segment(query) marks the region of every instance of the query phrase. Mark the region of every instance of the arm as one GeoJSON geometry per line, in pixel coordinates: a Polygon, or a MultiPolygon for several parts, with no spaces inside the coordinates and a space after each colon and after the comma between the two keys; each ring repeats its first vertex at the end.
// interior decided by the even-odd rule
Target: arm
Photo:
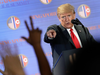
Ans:
{"type": "Polygon", "coordinates": [[[30,16],[30,21],[32,29],[33,30],[30,30],[26,21],[25,20],[25,24],[28,30],[29,34],[29,38],[23,37],[22,38],[26,40],[28,43],[32,45],[35,51],[38,61],[39,67],[41,74],[42,75],[52,75],[51,72],[49,64],[45,56],[41,46],[41,39],[40,41],[41,37],[41,33],[42,31],[37,28],[38,29],[34,29],[32,19],[30,16]]]}
{"type": "Polygon", "coordinates": [[[35,44],[37,45],[34,45],[35,52],[38,60],[39,67],[41,74],[42,75],[51,75],[51,71],[47,60],[44,54],[40,44],[35,44]]]}
{"type": "Polygon", "coordinates": [[[47,28],[47,32],[45,33],[44,40],[47,44],[48,43],[54,42],[55,38],[56,40],[57,33],[56,29],[55,29],[57,25],[53,25],[47,28]]]}
{"type": "Polygon", "coordinates": [[[0,73],[2,73],[3,75],[7,75],[9,74],[5,71],[2,71],[0,68],[0,73]]]}

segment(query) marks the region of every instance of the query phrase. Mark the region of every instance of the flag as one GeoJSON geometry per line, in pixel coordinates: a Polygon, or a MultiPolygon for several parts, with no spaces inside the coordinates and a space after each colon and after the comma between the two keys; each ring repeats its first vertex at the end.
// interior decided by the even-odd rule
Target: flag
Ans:
{"type": "Polygon", "coordinates": [[[78,10],[78,12],[79,16],[83,18],[87,18],[90,14],[90,8],[86,5],[81,5],[78,10]]]}
{"type": "Polygon", "coordinates": [[[41,2],[45,4],[49,4],[52,0],[41,0],[41,2]]]}
{"type": "Polygon", "coordinates": [[[28,58],[24,55],[20,54],[19,56],[21,63],[22,67],[26,67],[28,63],[28,58]]]}
{"type": "Polygon", "coordinates": [[[17,17],[13,16],[9,18],[7,22],[8,27],[11,29],[14,29],[12,30],[18,29],[18,28],[20,25],[20,21],[17,17]]]}

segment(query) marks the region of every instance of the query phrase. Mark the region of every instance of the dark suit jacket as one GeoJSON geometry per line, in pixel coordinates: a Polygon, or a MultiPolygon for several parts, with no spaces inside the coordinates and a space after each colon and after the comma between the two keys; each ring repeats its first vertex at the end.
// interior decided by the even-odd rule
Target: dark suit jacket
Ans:
{"type": "MultiPolygon", "coordinates": [[[[54,59],[55,57],[58,58],[62,51],[67,50],[76,49],[74,44],[67,30],[61,25],[52,25],[48,27],[47,30],[48,31],[52,29],[56,31],[57,34],[55,38],[51,39],[48,39],[47,35],[45,33],[44,40],[46,43],[50,43],[52,50],[52,54],[54,59]]],[[[94,41],[95,43],[95,41],[92,36],[89,32],[87,28],[85,26],[83,30],[83,27],[80,25],[74,25],[75,28],[79,36],[83,47],[84,47],[93,43],[94,41]]],[[[53,61],[56,62],[56,60],[53,61]]]]}

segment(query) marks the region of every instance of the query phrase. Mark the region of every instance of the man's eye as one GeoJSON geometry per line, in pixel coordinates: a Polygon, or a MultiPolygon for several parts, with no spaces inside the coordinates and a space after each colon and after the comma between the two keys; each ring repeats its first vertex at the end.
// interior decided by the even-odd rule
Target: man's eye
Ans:
{"type": "Polygon", "coordinates": [[[72,15],[67,15],[70,17],[72,15]]]}
{"type": "Polygon", "coordinates": [[[62,18],[65,18],[65,16],[62,16],[62,18]]]}

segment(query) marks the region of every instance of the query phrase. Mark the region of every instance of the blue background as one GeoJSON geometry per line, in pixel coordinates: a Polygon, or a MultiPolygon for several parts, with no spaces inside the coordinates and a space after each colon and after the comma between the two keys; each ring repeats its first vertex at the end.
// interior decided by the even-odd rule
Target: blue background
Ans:
{"type": "MultiPolygon", "coordinates": [[[[26,75],[39,75],[39,69],[37,60],[36,56],[34,52],[34,50],[31,45],[30,45],[25,41],[19,41],[20,38],[21,40],[21,36],[29,37],[28,36],[28,32],[25,26],[25,22],[24,24],[25,19],[30,25],[29,16],[33,16],[34,28],[38,28],[37,27],[42,30],[41,40],[41,44],[44,51],[44,53],[45,53],[51,68],[52,68],[53,64],[51,49],[50,45],[46,43],[43,41],[44,35],[48,26],[55,24],[60,24],[59,20],[58,19],[56,13],[58,5],[59,7],[62,4],[69,3],[75,7],[76,17],[77,18],[84,24],[84,26],[88,27],[89,30],[92,35],[97,42],[100,37],[100,19],[100,1],[98,0],[52,0],[51,3],[47,4],[42,4],[40,0],[17,0],[12,2],[11,0],[0,0],[0,44],[3,44],[1,43],[8,40],[9,42],[10,40],[10,45],[13,45],[15,43],[19,46],[18,47],[19,54],[21,54],[25,55],[28,59],[28,63],[26,67],[24,69],[26,73],[26,75]],[[77,11],[79,6],[83,4],[85,4],[89,6],[91,10],[91,14],[90,15],[88,18],[82,18],[79,16],[77,11]],[[18,17],[21,23],[20,22],[20,27],[16,30],[14,30],[10,29],[7,25],[7,19],[12,16],[14,16],[18,17]],[[14,43],[11,41],[14,41],[15,39],[15,42],[14,43]],[[49,15],[52,13],[54,15],[49,15]],[[95,29],[92,28],[95,27],[95,29]],[[17,38],[18,41],[16,41],[17,38]],[[8,2],[3,2],[6,1],[8,2]],[[44,16],[45,14],[45,18],[44,16]]],[[[4,70],[4,69],[1,58],[0,59],[0,69],[4,70]]],[[[1,72],[0,75],[2,75],[1,72]]]]}

